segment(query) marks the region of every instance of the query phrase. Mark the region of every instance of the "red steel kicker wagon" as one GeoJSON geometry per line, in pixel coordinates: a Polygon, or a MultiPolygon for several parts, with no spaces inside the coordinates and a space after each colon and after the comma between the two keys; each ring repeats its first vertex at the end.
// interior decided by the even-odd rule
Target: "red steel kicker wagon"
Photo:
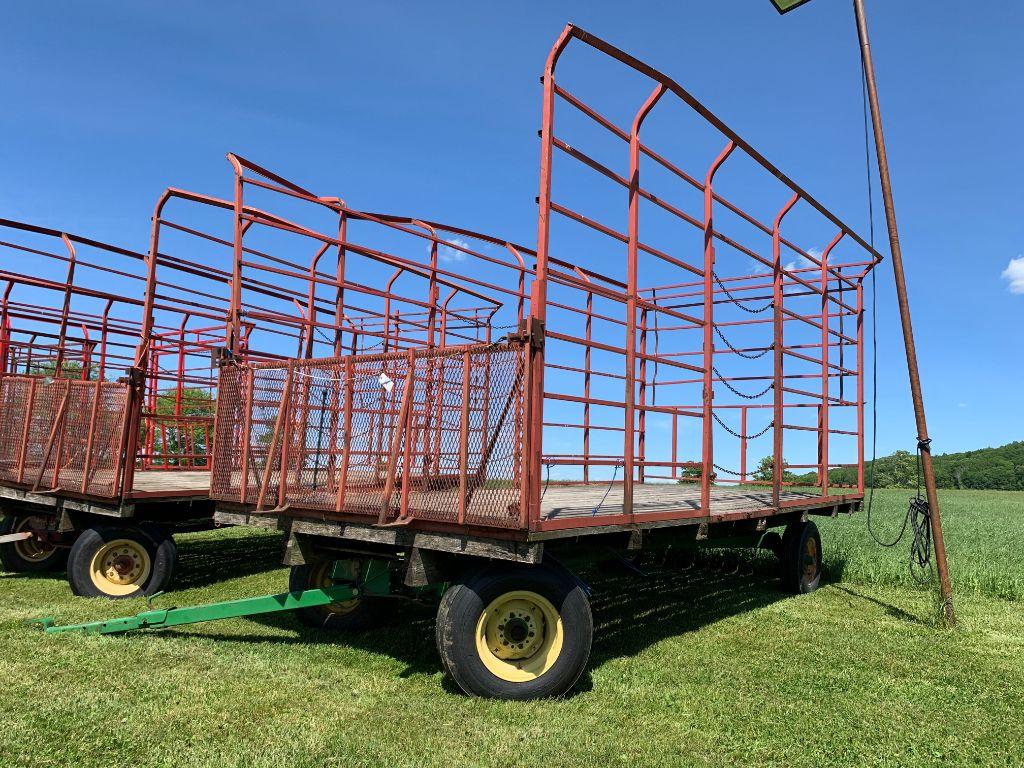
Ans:
{"type": "Polygon", "coordinates": [[[0,311],[0,557],[5,571],[39,572],[66,567],[74,593],[89,596],[123,597],[162,590],[170,582],[177,562],[173,531],[211,520],[213,510],[208,494],[210,439],[212,435],[216,374],[209,353],[223,345],[224,317],[179,300],[172,284],[164,285],[154,308],[155,286],[147,281],[148,256],[88,238],[6,219],[0,222],[0,282],[3,291],[0,311]]]}
{"type": "Polygon", "coordinates": [[[291,593],[194,608],[164,610],[72,628],[107,633],[295,608],[314,627],[363,628],[400,595],[442,585],[436,640],[445,665],[463,691],[515,699],[557,695],[570,689],[587,665],[593,631],[586,587],[566,567],[567,558],[598,544],[627,550],[704,541],[770,547],[780,556],[783,586],[799,593],[816,589],[821,575],[821,539],[810,517],[856,511],[864,494],[863,279],[881,257],[860,236],[765,159],[669,77],[574,26],[565,27],[544,70],[537,250],[433,222],[378,215],[307,193],[259,167],[235,159],[233,262],[228,352],[221,360],[210,493],[221,521],[287,530],[291,593]],[[244,358],[240,342],[248,291],[269,284],[288,294],[260,317],[271,328],[279,316],[298,317],[298,353],[258,364],[244,358]]]}

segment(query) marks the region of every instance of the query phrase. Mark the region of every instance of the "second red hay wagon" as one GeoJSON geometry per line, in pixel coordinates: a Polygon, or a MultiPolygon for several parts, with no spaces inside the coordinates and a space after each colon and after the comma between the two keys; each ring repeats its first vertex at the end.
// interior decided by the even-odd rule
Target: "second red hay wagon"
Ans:
{"type": "Polygon", "coordinates": [[[292,593],[74,627],[104,633],[294,608],[315,627],[363,627],[398,595],[443,585],[436,637],[446,668],[467,693],[515,698],[555,695],[570,689],[585,667],[593,634],[586,589],[563,563],[596,542],[622,550],[719,540],[752,547],[773,541],[788,589],[816,589],[821,573],[821,541],[809,516],[853,512],[864,491],[863,279],[881,258],[860,236],[752,148],[671,78],[570,24],[551,50],[544,73],[537,250],[433,222],[369,213],[312,193],[235,156],[234,236],[217,244],[233,253],[226,351],[221,360],[210,493],[221,521],[277,527],[287,531],[292,593]],[[570,50],[573,66],[614,67],[637,89],[636,97],[600,110],[606,89],[572,93],[555,69],[570,50]],[[256,314],[267,333],[282,323],[295,350],[253,363],[243,325],[256,314]],[[706,155],[702,165],[668,159],[706,155]],[[253,292],[261,295],[261,308],[247,311],[253,292]]]}

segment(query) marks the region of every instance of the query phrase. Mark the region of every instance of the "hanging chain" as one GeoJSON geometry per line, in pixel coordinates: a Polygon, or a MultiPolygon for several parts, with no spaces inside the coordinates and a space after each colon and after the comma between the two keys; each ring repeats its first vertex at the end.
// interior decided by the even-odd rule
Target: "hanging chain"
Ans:
{"type": "Polygon", "coordinates": [[[771,301],[763,307],[752,309],[740,302],[752,301],[750,298],[746,299],[738,298],[732,294],[719,277],[716,272],[712,271],[712,275],[714,279],[730,300],[730,301],[741,309],[751,314],[759,314],[766,311],[774,306],[774,301],[771,301]]]}
{"type": "Polygon", "coordinates": [[[726,337],[720,329],[718,325],[712,325],[715,331],[729,349],[734,353],[740,357],[751,360],[759,359],[773,349],[773,344],[767,347],[757,354],[748,354],[736,348],[726,337]]]}
{"type": "Polygon", "coordinates": [[[774,427],[775,423],[773,421],[767,425],[764,429],[757,433],[752,435],[744,435],[737,432],[730,427],[712,410],[712,416],[718,424],[730,434],[739,439],[744,440],[748,440],[755,439],[765,434],[774,427]]]}
{"type": "Polygon", "coordinates": [[[722,375],[715,366],[711,368],[722,384],[723,384],[732,392],[736,395],[742,398],[752,400],[759,398],[774,388],[774,382],[770,383],[767,387],[758,393],[748,394],[742,392],[738,390],[726,379],[722,375]]]}

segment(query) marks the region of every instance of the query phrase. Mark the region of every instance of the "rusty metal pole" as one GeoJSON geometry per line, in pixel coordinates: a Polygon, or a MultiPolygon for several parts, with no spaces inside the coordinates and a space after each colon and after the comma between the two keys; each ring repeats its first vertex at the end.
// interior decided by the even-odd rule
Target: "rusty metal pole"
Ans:
{"type": "Polygon", "coordinates": [[[956,622],[934,473],[933,469],[916,352],[901,250],[896,222],[892,191],[869,41],[863,0],[853,0],[859,39],[865,72],[882,194],[883,198],[907,362],[917,428],[922,470],[930,512],[930,520],[944,619],[950,625],[956,622]]]}

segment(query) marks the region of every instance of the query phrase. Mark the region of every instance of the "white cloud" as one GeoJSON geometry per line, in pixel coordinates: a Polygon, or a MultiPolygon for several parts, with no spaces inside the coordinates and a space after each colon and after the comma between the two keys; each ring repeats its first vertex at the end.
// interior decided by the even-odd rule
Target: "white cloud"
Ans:
{"type": "Polygon", "coordinates": [[[967,408],[968,404],[965,402],[958,402],[957,405],[958,408],[967,408]]]}
{"type": "Polygon", "coordinates": [[[1024,255],[1019,256],[1010,260],[1007,266],[1000,276],[1009,282],[1008,288],[1012,294],[1024,294],[1024,255]]]}
{"type": "MultiPolygon", "coordinates": [[[[796,269],[805,269],[817,266],[814,262],[801,255],[795,259],[784,264],[784,269],[788,271],[792,271],[796,269]]],[[[813,258],[818,259],[820,264],[820,258],[822,254],[821,250],[813,247],[806,250],[807,254],[813,258]]]]}
{"type": "Polygon", "coordinates": [[[457,249],[459,248],[470,249],[469,243],[461,238],[456,237],[445,241],[451,245],[441,245],[438,254],[439,258],[442,262],[451,263],[464,261],[468,255],[463,251],[457,249]],[[455,248],[449,246],[456,246],[455,248]]]}

